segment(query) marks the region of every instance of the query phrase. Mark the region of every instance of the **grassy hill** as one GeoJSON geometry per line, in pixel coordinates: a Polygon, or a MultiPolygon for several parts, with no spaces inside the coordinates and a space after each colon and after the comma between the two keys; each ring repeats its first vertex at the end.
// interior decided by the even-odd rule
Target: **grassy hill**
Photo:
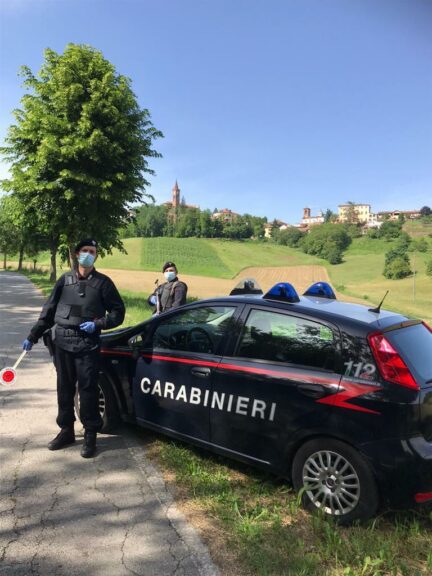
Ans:
{"type": "Polygon", "coordinates": [[[251,241],[233,241],[218,239],[190,238],[134,238],[123,241],[128,254],[127,256],[115,251],[98,262],[98,268],[113,268],[137,270],[160,271],[162,264],[168,260],[173,260],[183,273],[222,278],[232,278],[244,268],[252,266],[262,267],[271,266],[284,266],[321,263],[319,259],[307,255],[299,251],[289,249],[275,244],[251,241]]]}
{"type": "MultiPolygon", "coordinates": [[[[131,238],[124,241],[125,247],[128,253],[124,255],[117,251],[98,261],[98,268],[141,270],[160,272],[162,264],[167,260],[174,260],[183,274],[192,274],[218,278],[233,278],[246,267],[279,267],[305,265],[325,265],[332,282],[338,290],[348,295],[368,300],[372,303],[378,303],[389,289],[384,306],[410,316],[420,317],[432,322],[432,278],[425,274],[426,262],[432,259],[432,239],[426,235],[423,226],[421,235],[427,238],[429,249],[426,253],[414,252],[410,254],[412,268],[416,270],[416,275],[400,280],[388,280],[382,275],[385,253],[392,247],[392,243],[381,239],[373,240],[365,237],[354,239],[344,256],[344,263],[333,266],[320,259],[305,254],[299,250],[273,244],[269,242],[233,241],[216,239],[178,238],[131,238]]],[[[38,263],[48,265],[49,259],[47,253],[38,263]]],[[[408,223],[414,230],[417,222],[408,223]]]]}

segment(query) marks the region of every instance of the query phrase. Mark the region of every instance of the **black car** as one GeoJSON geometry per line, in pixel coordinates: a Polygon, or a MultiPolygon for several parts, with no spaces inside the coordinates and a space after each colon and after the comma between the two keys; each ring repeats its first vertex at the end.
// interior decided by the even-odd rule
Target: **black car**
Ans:
{"type": "Polygon", "coordinates": [[[292,480],[295,489],[302,490],[303,503],[309,510],[318,509],[344,523],[369,517],[384,503],[399,508],[432,501],[432,332],[426,324],[385,310],[337,301],[330,286],[324,283],[316,283],[301,297],[286,283],[277,284],[264,296],[253,282],[247,282],[228,297],[199,301],[160,315],[138,325],[102,336],[100,387],[106,429],[122,418],[236,459],[265,468],[292,480]]]}

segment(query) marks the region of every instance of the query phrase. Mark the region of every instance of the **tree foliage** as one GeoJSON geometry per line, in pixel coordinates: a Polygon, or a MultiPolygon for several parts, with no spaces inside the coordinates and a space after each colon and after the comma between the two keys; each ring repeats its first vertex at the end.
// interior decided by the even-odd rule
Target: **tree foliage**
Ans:
{"type": "Polygon", "coordinates": [[[408,250],[411,240],[407,233],[402,232],[393,248],[386,253],[385,258],[385,264],[383,274],[387,279],[400,279],[408,276],[412,274],[408,252],[408,250]]]}
{"type": "Polygon", "coordinates": [[[129,220],[128,204],[142,200],[149,183],[145,177],[153,172],[148,167],[147,158],[158,156],[152,147],[153,140],[163,135],[153,127],[148,110],[141,109],[131,88],[130,79],[116,73],[114,66],[98,51],[88,46],[69,44],[62,55],[47,48],[41,70],[35,76],[28,67],[21,68],[27,92],[21,100],[22,108],[14,111],[16,123],[9,128],[3,153],[11,164],[11,178],[3,182],[3,187],[35,213],[39,231],[49,240],[52,256],[52,266],[55,266],[55,255],[60,245],[71,248],[79,237],[92,235],[97,238],[103,251],[115,247],[122,248],[118,230],[129,220]]]}
{"type": "Polygon", "coordinates": [[[275,238],[278,244],[285,245],[291,247],[297,247],[305,234],[298,229],[294,227],[290,227],[280,231],[275,238]]]}
{"type": "Polygon", "coordinates": [[[332,264],[337,264],[342,262],[343,251],[348,247],[351,242],[351,238],[347,232],[344,224],[321,224],[323,225],[313,227],[309,233],[304,238],[301,243],[301,248],[307,253],[316,255],[327,260],[332,264]]]}

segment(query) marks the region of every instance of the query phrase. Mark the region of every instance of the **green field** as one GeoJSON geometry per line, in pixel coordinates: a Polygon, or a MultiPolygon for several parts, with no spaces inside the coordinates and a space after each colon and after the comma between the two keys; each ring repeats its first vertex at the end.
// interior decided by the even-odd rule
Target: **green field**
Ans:
{"type": "Polygon", "coordinates": [[[335,266],[326,265],[331,279],[336,288],[348,295],[366,299],[372,303],[379,303],[387,290],[389,290],[384,307],[394,310],[409,316],[419,317],[432,322],[432,277],[426,275],[425,270],[427,261],[432,259],[432,243],[430,251],[424,253],[414,252],[409,254],[412,268],[416,270],[416,275],[400,280],[388,280],[382,274],[384,266],[385,253],[391,248],[392,243],[381,240],[372,240],[365,238],[353,239],[352,244],[345,254],[343,264],[335,266]]]}
{"type": "Polygon", "coordinates": [[[272,266],[285,266],[318,263],[319,259],[307,255],[269,242],[243,241],[235,241],[216,239],[190,238],[133,238],[124,240],[125,247],[128,253],[126,257],[117,250],[99,261],[99,268],[113,268],[137,270],[159,271],[164,261],[169,260],[174,261],[182,273],[224,278],[231,278],[235,276],[244,268],[251,266],[265,267],[272,266]]]}
{"type": "MultiPolygon", "coordinates": [[[[122,254],[117,250],[98,261],[98,269],[110,268],[136,270],[160,271],[162,263],[167,260],[173,260],[177,265],[181,273],[224,278],[232,278],[246,267],[266,267],[289,266],[314,264],[326,266],[333,285],[344,294],[368,300],[372,303],[378,303],[389,289],[384,306],[409,316],[420,317],[432,322],[432,278],[425,274],[426,263],[432,259],[432,239],[425,235],[425,226],[415,222],[411,222],[406,224],[414,229],[416,225],[427,239],[430,249],[426,252],[410,252],[411,266],[416,270],[416,275],[400,280],[386,280],[382,274],[385,254],[394,243],[380,239],[373,240],[365,237],[354,239],[346,253],[342,264],[333,266],[318,258],[305,254],[301,251],[267,242],[187,238],[133,238],[123,241],[128,254],[122,254]]],[[[49,261],[48,254],[43,254],[37,265],[48,265],[49,261]]]]}

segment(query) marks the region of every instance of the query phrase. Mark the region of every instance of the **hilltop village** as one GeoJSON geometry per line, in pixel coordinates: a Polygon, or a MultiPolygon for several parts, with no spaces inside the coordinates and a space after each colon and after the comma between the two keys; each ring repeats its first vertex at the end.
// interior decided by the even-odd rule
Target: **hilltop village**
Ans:
{"type": "Polygon", "coordinates": [[[265,217],[253,216],[249,214],[239,214],[228,208],[209,210],[202,210],[196,205],[187,204],[176,180],[172,190],[171,199],[158,206],[147,206],[136,209],[132,215],[143,225],[140,229],[135,229],[134,235],[143,236],[191,236],[245,238],[272,238],[280,232],[290,229],[296,229],[302,232],[309,232],[312,227],[326,223],[355,224],[365,235],[369,230],[378,229],[386,221],[414,220],[430,214],[430,209],[426,207],[412,210],[398,210],[374,212],[370,204],[362,204],[351,202],[339,205],[337,213],[330,210],[320,211],[313,215],[310,207],[304,207],[302,217],[297,223],[291,224],[278,219],[270,221],[265,217]]]}

